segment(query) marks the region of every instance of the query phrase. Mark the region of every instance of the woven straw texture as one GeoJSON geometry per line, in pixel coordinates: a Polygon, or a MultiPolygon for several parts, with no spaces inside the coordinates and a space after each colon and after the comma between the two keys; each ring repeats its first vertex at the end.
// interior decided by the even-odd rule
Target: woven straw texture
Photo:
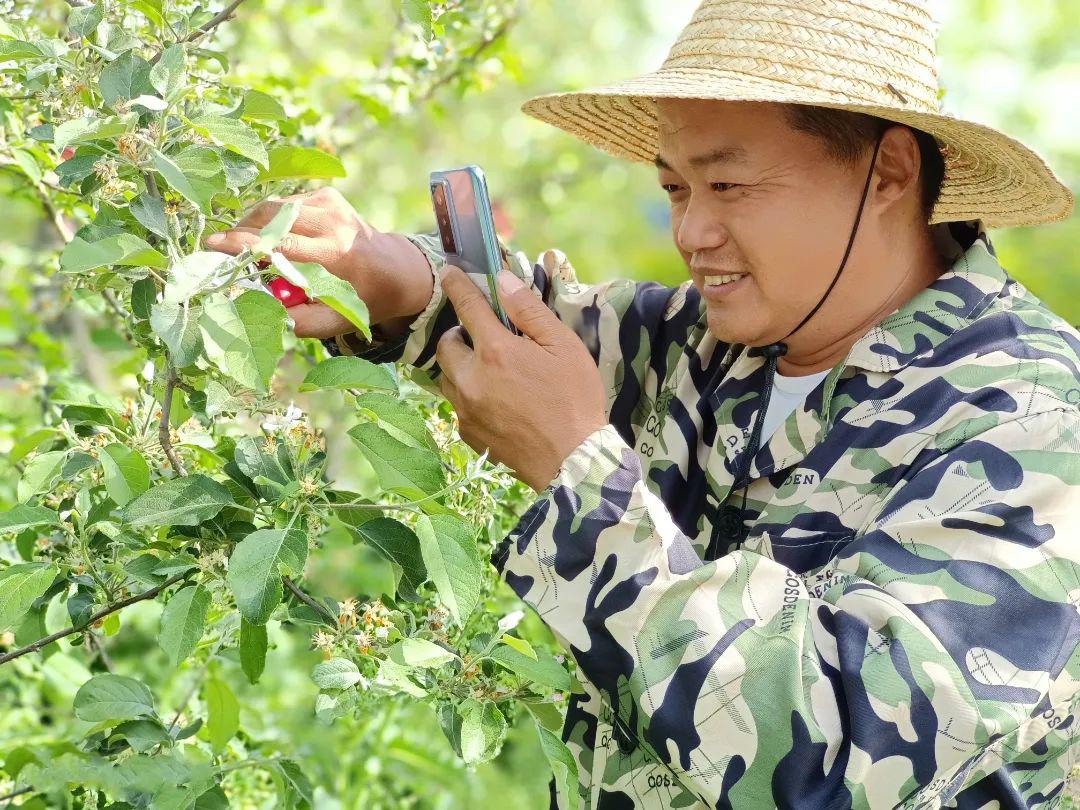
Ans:
{"type": "Polygon", "coordinates": [[[658,151],[656,97],[799,103],[861,112],[902,123],[932,134],[942,147],[947,169],[941,195],[929,222],[981,219],[988,228],[1031,225],[1067,218],[1073,208],[1073,195],[1034,150],[990,127],[941,112],[936,71],[933,21],[921,0],[704,0],[657,71],[587,91],[540,95],[523,103],[521,110],[617,157],[651,164],[658,151]]]}

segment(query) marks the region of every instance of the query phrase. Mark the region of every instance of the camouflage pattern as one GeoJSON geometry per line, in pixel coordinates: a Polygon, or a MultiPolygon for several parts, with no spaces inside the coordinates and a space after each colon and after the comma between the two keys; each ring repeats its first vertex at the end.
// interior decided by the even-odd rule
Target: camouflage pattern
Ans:
{"type": "MultiPolygon", "coordinates": [[[[1080,594],[1080,335],[1002,269],[977,222],[934,226],[952,269],[866,334],[755,455],[748,492],[749,538],[739,546],[726,505],[750,430],[760,397],[764,361],[708,333],[702,301],[690,281],[676,288],[624,280],[582,285],[560,250],[545,251],[535,265],[507,250],[507,262],[588,345],[608,386],[610,422],[577,447],[500,547],[494,562],[514,590],[541,615],[578,663],[585,691],[572,695],[563,736],[578,761],[582,804],[595,808],[742,807],[1004,807],[1057,805],[1073,768],[1080,695],[1077,606],[1080,594]]],[[[337,339],[343,351],[412,363],[438,376],[433,359],[437,337],[455,322],[437,283],[432,302],[395,345],[361,345],[353,335],[337,339]]],[[[437,237],[411,235],[438,266],[437,237]]]]}

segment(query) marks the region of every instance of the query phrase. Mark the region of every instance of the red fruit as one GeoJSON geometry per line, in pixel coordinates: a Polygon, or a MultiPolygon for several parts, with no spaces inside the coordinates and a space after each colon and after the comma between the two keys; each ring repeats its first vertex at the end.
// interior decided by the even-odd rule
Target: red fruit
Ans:
{"type": "Polygon", "coordinates": [[[61,160],[66,161],[70,159],[74,156],[75,152],[74,148],[69,146],[64,149],[61,154],[61,160]]]}
{"type": "Polygon", "coordinates": [[[276,298],[287,308],[310,301],[303,289],[293,284],[281,277],[275,277],[266,284],[276,298]]]}

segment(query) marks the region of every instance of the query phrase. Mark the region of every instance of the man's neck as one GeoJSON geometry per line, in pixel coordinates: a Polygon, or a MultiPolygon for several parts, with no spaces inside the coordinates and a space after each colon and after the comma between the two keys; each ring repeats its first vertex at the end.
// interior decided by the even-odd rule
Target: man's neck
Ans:
{"type": "MultiPolygon", "coordinates": [[[[813,320],[820,320],[822,326],[787,341],[788,353],[778,360],[778,372],[786,376],[803,376],[831,369],[843,360],[857,341],[878,323],[935,281],[944,269],[944,261],[928,238],[917,243],[916,249],[910,252],[883,252],[873,260],[879,261],[878,267],[889,266],[883,277],[898,279],[895,285],[886,295],[875,300],[851,290],[846,293],[837,288],[813,320]]],[[[852,266],[844,271],[858,277],[860,267],[852,266]]]]}

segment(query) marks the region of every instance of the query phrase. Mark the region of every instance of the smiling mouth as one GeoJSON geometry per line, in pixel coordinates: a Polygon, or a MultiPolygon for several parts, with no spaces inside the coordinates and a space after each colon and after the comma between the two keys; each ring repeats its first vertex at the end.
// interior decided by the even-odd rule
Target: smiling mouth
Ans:
{"type": "Polygon", "coordinates": [[[731,273],[733,274],[710,275],[704,276],[704,287],[717,287],[737,281],[747,275],[746,273],[731,273]]]}

